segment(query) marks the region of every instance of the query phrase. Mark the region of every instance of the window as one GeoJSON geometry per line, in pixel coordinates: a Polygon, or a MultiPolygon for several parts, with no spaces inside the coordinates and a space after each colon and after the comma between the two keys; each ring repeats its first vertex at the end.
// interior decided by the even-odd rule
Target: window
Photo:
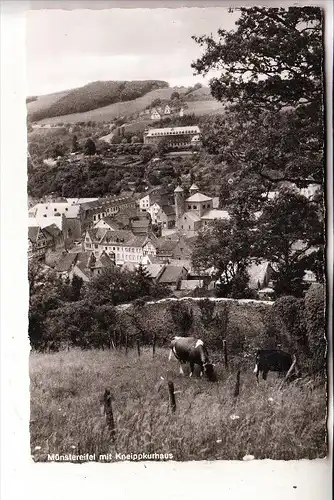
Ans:
{"type": "Polygon", "coordinates": [[[210,208],[210,204],[207,204],[207,208],[210,208]]]}
{"type": "Polygon", "coordinates": [[[191,226],[189,224],[189,230],[191,230],[191,226]]]}
{"type": "Polygon", "coordinates": [[[65,208],[65,211],[68,211],[68,208],[65,208]]]}
{"type": "Polygon", "coordinates": [[[197,209],[197,205],[193,205],[193,209],[197,209]]]}
{"type": "Polygon", "coordinates": [[[97,249],[98,249],[98,244],[94,244],[94,248],[97,249]]]}
{"type": "Polygon", "coordinates": [[[191,210],[191,205],[188,205],[188,209],[191,210]]]}

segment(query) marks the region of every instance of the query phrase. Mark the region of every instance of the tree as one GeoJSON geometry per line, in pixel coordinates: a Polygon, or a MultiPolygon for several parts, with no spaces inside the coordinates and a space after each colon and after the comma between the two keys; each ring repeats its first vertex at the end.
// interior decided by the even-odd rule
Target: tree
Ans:
{"type": "Polygon", "coordinates": [[[72,139],[72,152],[75,153],[80,151],[80,147],[78,142],[78,138],[77,135],[74,135],[72,139]]]}
{"type": "Polygon", "coordinates": [[[162,101],[160,98],[157,98],[153,100],[151,104],[152,107],[157,107],[161,105],[162,101]]]}
{"type": "Polygon", "coordinates": [[[96,154],[96,146],[94,141],[90,138],[88,138],[85,144],[85,155],[90,156],[92,156],[96,154]]]}
{"type": "Polygon", "coordinates": [[[169,99],[174,100],[178,100],[180,99],[180,95],[179,92],[175,91],[171,94],[171,98],[169,99]]]}
{"type": "Polygon", "coordinates": [[[303,279],[306,269],[312,270],[318,266],[318,248],[323,245],[323,227],[319,217],[317,204],[303,196],[290,190],[284,190],[278,196],[264,204],[263,211],[258,221],[255,254],[260,257],[266,258],[271,261],[277,272],[275,287],[276,295],[291,295],[302,296],[304,289],[303,279]]]}
{"type": "Polygon", "coordinates": [[[310,287],[305,296],[305,318],[306,328],[311,355],[311,367],[315,373],[321,372],[324,376],[326,369],[326,351],[325,306],[326,302],[324,285],[316,284],[310,287]]]}
{"type": "Polygon", "coordinates": [[[65,149],[63,144],[58,143],[53,147],[52,158],[56,159],[56,158],[64,156],[65,152],[65,149]]]}
{"type": "MultiPolygon", "coordinates": [[[[204,55],[192,64],[193,69],[203,75],[213,69],[221,71],[221,75],[212,79],[210,85],[212,94],[216,99],[231,103],[232,123],[226,123],[226,130],[234,124],[237,143],[231,142],[228,157],[234,156],[234,161],[241,164],[244,172],[254,174],[271,181],[290,180],[302,186],[314,182],[322,184],[324,164],[323,159],[323,106],[322,102],[323,86],[323,38],[321,9],[316,7],[264,8],[263,7],[239,8],[240,16],[233,31],[218,30],[218,41],[211,36],[192,37],[204,50],[204,55]],[[253,161],[250,167],[247,161],[250,155],[253,161]],[[294,167],[291,157],[298,163],[294,167]],[[270,146],[274,137],[274,147],[270,146]]],[[[226,134],[225,128],[220,131],[221,138],[226,134]]]]}
{"type": "Polygon", "coordinates": [[[222,295],[227,296],[232,293],[239,296],[244,294],[248,295],[248,290],[247,267],[251,258],[254,241],[254,233],[252,230],[254,223],[251,218],[242,218],[237,214],[232,214],[231,220],[216,220],[200,231],[192,252],[192,262],[195,269],[204,270],[211,268],[215,268],[215,276],[220,279],[221,284],[220,289],[222,295]]]}
{"type": "Polygon", "coordinates": [[[168,152],[168,148],[169,142],[167,138],[165,137],[159,141],[159,142],[157,146],[157,151],[159,156],[163,156],[168,152]]]}

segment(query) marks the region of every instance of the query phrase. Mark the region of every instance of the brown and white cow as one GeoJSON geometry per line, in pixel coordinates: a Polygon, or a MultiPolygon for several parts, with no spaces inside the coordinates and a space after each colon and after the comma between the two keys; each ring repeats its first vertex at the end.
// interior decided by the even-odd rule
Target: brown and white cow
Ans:
{"type": "Polygon", "coordinates": [[[169,360],[171,360],[172,352],[180,364],[180,373],[183,374],[182,363],[190,363],[190,378],[193,374],[195,364],[199,365],[201,370],[201,375],[205,374],[209,381],[216,381],[216,375],[214,369],[214,364],[210,361],[207,349],[203,341],[192,337],[174,337],[170,345],[170,351],[169,360]]]}

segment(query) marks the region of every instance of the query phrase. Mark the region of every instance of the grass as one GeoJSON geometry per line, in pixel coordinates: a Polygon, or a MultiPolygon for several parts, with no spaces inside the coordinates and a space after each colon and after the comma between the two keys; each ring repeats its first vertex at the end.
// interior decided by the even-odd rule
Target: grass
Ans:
{"type": "Polygon", "coordinates": [[[246,455],[252,455],[257,459],[295,459],[324,457],[326,453],[326,388],[315,381],[305,379],[287,386],[281,391],[277,390],[280,382],[274,374],[270,374],[267,381],[257,384],[252,371],[251,361],[246,360],[241,372],[241,389],[239,398],[233,397],[236,373],[232,366],[227,372],[220,364],[217,369],[219,379],[216,384],[196,377],[190,378],[178,374],[177,360],[168,361],[168,349],[157,349],[154,359],[151,350],[144,349],[139,359],[136,350],[130,350],[127,356],[123,351],[83,351],[73,350],[50,354],[32,353],[30,361],[31,393],[31,450],[35,461],[46,461],[49,453],[95,453],[97,458],[100,454],[131,453],[171,453],[174,460],[242,459],[246,455]],[[113,445],[101,408],[101,398],[105,388],[109,388],[113,396],[112,406],[116,423],[117,440],[113,445]],[[171,413],[168,400],[167,380],[174,380],[177,406],[175,415],[171,413]]]}

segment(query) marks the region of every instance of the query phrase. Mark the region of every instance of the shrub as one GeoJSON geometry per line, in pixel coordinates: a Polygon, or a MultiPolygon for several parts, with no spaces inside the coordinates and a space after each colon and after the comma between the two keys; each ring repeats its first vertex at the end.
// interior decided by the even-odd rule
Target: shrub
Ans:
{"type": "Polygon", "coordinates": [[[192,308],[187,305],[184,301],[179,301],[171,303],[170,307],[170,311],[173,322],[179,331],[180,329],[181,336],[188,336],[189,331],[193,324],[193,312],[192,308]]]}
{"type": "Polygon", "coordinates": [[[305,322],[310,352],[312,372],[325,372],[325,360],[327,343],[326,339],[325,320],[325,297],[324,286],[321,284],[315,284],[310,287],[305,296],[305,322]]]}

